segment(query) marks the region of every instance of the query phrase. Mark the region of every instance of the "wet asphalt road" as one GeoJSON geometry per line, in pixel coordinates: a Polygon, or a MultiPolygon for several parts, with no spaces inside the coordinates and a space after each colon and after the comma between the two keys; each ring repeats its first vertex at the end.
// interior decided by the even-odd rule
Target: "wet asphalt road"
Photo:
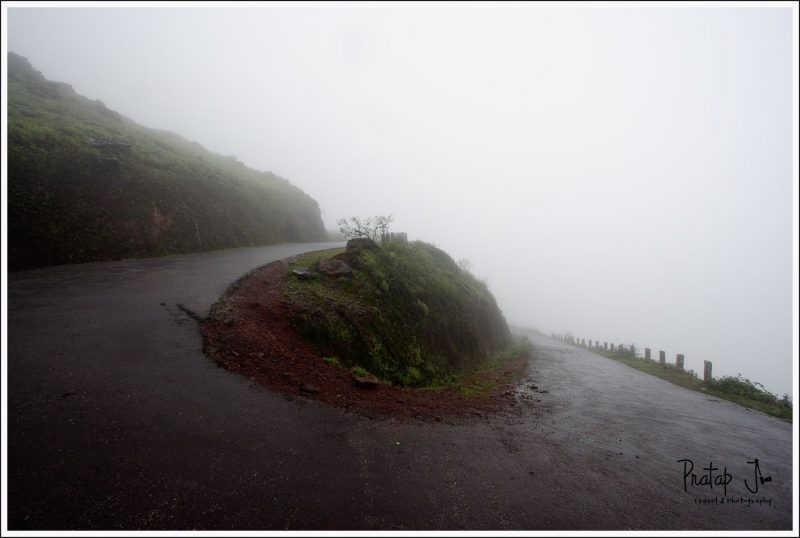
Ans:
{"type": "Polygon", "coordinates": [[[511,411],[498,415],[440,422],[403,422],[392,419],[374,420],[302,399],[286,400],[212,364],[203,355],[198,324],[176,305],[180,304],[202,316],[233,281],[258,265],[331,244],[275,246],[163,258],[63,267],[9,274],[8,521],[12,529],[792,529],[792,429],[789,423],[669,384],[592,353],[544,338],[533,337],[534,353],[511,411]],[[744,498],[746,503],[700,504],[696,500],[722,498],[722,486],[683,488],[683,458],[693,459],[696,474],[711,461],[732,475],[726,498],[744,498]],[[745,489],[744,479],[754,486],[752,459],[758,458],[763,476],[772,478],[752,494],[745,489]],[[771,504],[748,504],[746,500],[770,499],[771,504]]]}

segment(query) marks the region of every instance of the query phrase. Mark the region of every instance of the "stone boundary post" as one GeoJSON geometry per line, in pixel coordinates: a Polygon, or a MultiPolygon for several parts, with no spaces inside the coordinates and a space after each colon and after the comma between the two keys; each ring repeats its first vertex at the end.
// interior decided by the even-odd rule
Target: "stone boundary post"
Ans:
{"type": "Polygon", "coordinates": [[[704,361],[704,371],[703,378],[704,382],[709,383],[712,379],[712,363],[709,361],[704,361]]]}

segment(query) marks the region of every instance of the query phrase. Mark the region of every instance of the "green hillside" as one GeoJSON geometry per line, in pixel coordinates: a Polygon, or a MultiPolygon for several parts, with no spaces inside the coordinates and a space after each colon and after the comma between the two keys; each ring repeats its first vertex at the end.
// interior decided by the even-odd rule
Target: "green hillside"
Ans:
{"type": "Polygon", "coordinates": [[[327,240],[317,201],[275,174],[249,169],[232,157],[219,156],[173,133],[145,128],[96,102],[79,95],[67,84],[48,81],[21,56],[8,53],[8,169],[9,269],[14,270],[60,264],[162,255],[285,242],[327,240]]]}
{"type": "Polygon", "coordinates": [[[330,253],[311,254],[297,258],[290,266],[290,271],[302,265],[320,273],[317,278],[302,280],[290,276],[284,283],[284,303],[293,325],[302,337],[313,344],[322,355],[347,368],[363,369],[390,383],[408,386],[431,386],[447,384],[475,368],[521,352],[512,340],[508,326],[491,293],[485,285],[455,263],[447,253],[425,242],[391,243],[379,247],[367,239],[350,240],[346,251],[336,255],[333,263],[346,263],[352,273],[342,276],[329,276],[319,269],[321,264],[330,263],[330,253]]]}

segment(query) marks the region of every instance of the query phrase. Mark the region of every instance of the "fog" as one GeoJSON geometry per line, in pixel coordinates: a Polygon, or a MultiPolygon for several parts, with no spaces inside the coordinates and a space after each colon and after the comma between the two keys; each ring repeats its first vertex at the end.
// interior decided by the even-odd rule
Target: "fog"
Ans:
{"type": "Polygon", "coordinates": [[[326,227],[335,230],[338,217],[394,214],[393,230],[436,244],[457,259],[469,259],[477,276],[486,278],[509,322],[601,341],[629,344],[686,355],[686,368],[702,372],[703,359],[713,361],[715,376],[741,374],[778,394],[792,393],[793,235],[792,24],[790,8],[591,7],[523,5],[407,5],[391,6],[273,6],[168,8],[8,9],[8,49],[28,58],[36,69],[144,125],[174,131],[218,153],[234,155],[248,166],[284,176],[319,202],[326,227]]]}

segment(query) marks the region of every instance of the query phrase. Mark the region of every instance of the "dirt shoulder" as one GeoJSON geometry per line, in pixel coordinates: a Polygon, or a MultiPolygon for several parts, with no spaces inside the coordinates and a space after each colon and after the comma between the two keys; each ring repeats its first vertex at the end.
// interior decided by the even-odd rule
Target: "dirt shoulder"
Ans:
{"type": "Polygon", "coordinates": [[[528,359],[525,355],[509,361],[499,368],[479,374],[480,379],[468,381],[478,383],[484,388],[479,395],[466,396],[454,388],[433,390],[417,389],[382,384],[373,390],[360,388],[354,383],[352,374],[334,365],[326,363],[314,349],[300,338],[290,323],[291,307],[281,296],[281,282],[287,277],[288,259],[267,265],[249,274],[234,285],[212,309],[210,315],[201,323],[205,354],[221,367],[245,376],[269,389],[282,392],[287,399],[306,398],[374,416],[391,416],[429,420],[441,420],[447,417],[483,416],[517,405],[514,389],[516,382],[528,359]]]}

